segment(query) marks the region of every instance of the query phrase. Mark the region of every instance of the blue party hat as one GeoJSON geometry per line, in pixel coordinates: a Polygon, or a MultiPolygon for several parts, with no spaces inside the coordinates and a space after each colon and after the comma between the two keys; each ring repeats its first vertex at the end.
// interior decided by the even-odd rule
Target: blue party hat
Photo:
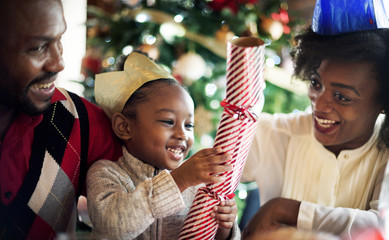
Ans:
{"type": "Polygon", "coordinates": [[[343,33],[367,30],[381,28],[389,28],[389,0],[317,0],[314,11],[312,21],[312,30],[316,33],[323,35],[334,35],[343,33]]]}

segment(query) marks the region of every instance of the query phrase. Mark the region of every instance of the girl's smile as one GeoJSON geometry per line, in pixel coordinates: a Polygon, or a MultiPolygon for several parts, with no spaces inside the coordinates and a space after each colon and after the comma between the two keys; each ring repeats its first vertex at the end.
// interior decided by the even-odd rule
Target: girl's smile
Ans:
{"type": "Polygon", "coordinates": [[[184,153],[186,149],[186,147],[184,146],[169,146],[171,147],[167,147],[167,149],[169,156],[171,159],[179,161],[183,159],[184,157],[184,153]]]}

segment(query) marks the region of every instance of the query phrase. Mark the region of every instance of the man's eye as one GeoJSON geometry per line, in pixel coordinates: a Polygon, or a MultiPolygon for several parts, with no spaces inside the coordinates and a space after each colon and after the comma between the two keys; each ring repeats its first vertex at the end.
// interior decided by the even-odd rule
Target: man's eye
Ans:
{"type": "Polygon", "coordinates": [[[40,45],[35,47],[30,48],[28,51],[28,52],[33,53],[37,53],[41,52],[45,49],[47,45],[45,44],[40,45]]]}

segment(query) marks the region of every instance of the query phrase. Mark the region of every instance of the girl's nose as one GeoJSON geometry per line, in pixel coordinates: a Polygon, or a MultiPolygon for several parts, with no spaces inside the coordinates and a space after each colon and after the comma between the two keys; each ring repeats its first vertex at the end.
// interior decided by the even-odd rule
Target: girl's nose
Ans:
{"type": "Polygon", "coordinates": [[[175,134],[176,138],[177,138],[181,140],[187,141],[188,139],[189,138],[184,129],[181,129],[183,128],[178,126],[177,125],[175,134]]]}
{"type": "Polygon", "coordinates": [[[189,137],[185,134],[183,133],[184,134],[177,135],[177,138],[181,140],[187,141],[189,137]]]}

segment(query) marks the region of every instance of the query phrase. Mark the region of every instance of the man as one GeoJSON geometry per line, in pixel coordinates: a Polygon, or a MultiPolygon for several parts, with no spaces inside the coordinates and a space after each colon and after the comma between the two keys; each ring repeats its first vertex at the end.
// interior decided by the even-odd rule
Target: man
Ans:
{"type": "Polygon", "coordinates": [[[87,167],[97,159],[117,159],[121,154],[120,145],[112,134],[109,121],[101,109],[83,99],[62,89],[57,89],[54,85],[57,74],[64,69],[61,38],[66,29],[61,0],[1,0],[0,5],[0,18],[2,23],[0,27],[0,189],[0,239],[52,239],[59,233],[74,235],[76,218],[76,200],[83,188],[87,167]]]}

